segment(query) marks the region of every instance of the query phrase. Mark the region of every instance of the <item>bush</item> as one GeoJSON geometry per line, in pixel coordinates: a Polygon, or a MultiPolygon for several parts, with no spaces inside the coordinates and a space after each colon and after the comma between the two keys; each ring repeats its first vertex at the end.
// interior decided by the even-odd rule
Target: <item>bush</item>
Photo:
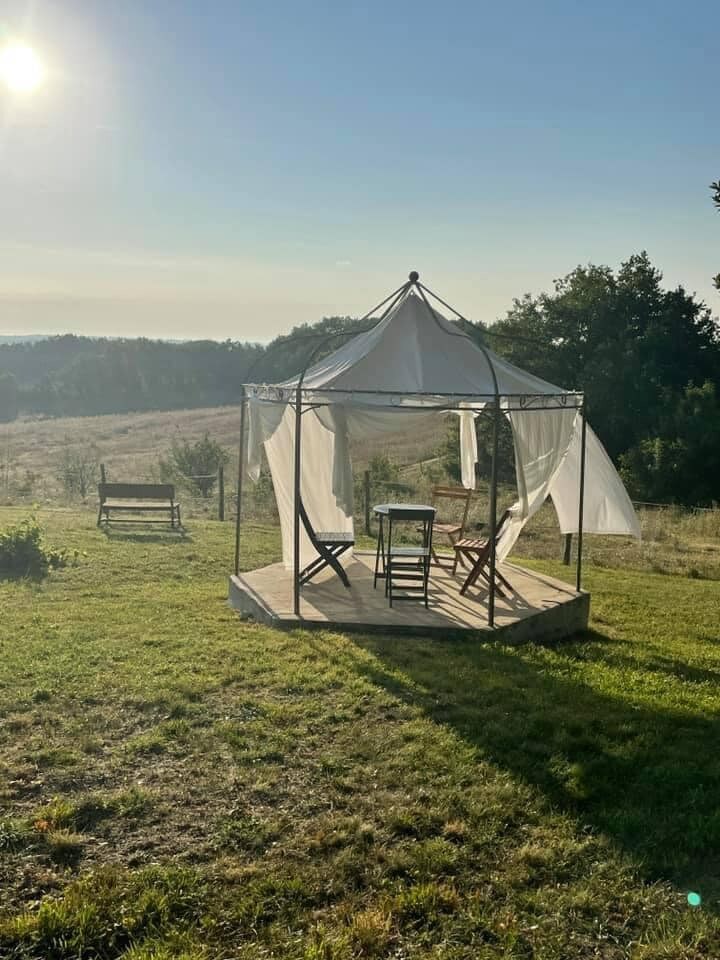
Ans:
{"type": "Polygon", "coordinates": [[[67,438],[66,443],[58,463],[58,477],[66,494],[70,497],[78,497],[85,499],[91,489],[97,482],[99,474],[100,456],[97,447],[93,444],[83,444],[71,445],[67,438]]]}
{"type": "Polygon", "coordinates": [[[46,547],[43,541],[41,529],[35,517],[31,516],[17,524],[0,531],[0,576],[41,576],[50,568],[64,566],[67,561],[65,552],[46,547]]]}
{"type": "Polygon", "coordinates": [[[227,463],[228,455],[221,445],[205,434],[202,439],[192,443],[186,439],[173,441],[167,457],[159,461],[161,478],[166,482],[181,480],[188,481],[204,497],[208,497],[212,494],[220,465],[227,463]]]}

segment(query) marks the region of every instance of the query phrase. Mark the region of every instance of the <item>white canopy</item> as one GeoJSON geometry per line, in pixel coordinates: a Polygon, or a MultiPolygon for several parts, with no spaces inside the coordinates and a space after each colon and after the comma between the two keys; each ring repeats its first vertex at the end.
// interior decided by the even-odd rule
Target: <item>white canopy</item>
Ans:
{"type": "MultiPolygon", "coordinates": [[[[417,296],[410,282],[388,314],[370,331],[360,334],[298,377],[277,385],[248,386],[249,428],[247,471],[251,478],[258,479],[263,444],[267,455],[279,508],[285,564],[293,565],[293,473],[296,414],[293,403],[300,387],[302,411],[301,497],[315,530],[352,531],[352,483],[349,443],[401,432],[451,411],[460,416],[462,479],[466,488],[475,486],[476,436],[473,419],[497,402],[513,429],[518,498],[497,550],[499,559],[507,555],[527,521],[551,494],[564,533],[577,532],[579,512],[579,473],[582,395],[564,390],[535,377],[480,346],[433,308],[423,294],[417,296]]],[[[596,436],[588,426],[583,528],[586,532],[640,535],[637,518],[620,478],[596,436]]],[[[313,557],[312,547],[302,533],[301,556],[303,565],[313,557]]]]}

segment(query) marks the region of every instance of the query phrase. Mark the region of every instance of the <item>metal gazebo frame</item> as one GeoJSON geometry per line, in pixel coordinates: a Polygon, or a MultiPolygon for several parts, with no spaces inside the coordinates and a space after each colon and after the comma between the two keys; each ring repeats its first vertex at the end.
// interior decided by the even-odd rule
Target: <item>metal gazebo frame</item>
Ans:
{"type": "MultiPolygon", "coordinates": [[[[494,394],[448,393],[444,394],[416,393],[402,395],[406,398],[418,400],[417,408],[438,412],[457,410],[459,401],[492,403],[493,430],[492,435],[489,510],[489,538],[490,542],[488,612],[488,626],[495,626],[497,502],[498,439],[502,413],[530,409],[535,401],[555,400],[561,407],[578,410],[581,415],[581,448],[579,470],[579,503],[576,568],[576,592],[582,591],[583,512],[584,508],[586,445],[586,405],[584,393],[568,391],[556,394],[500,394],[495,368],[487,348],[462,331],[452,332],[445,330],[446,335],[464,337],[481,350],[488,364],[494,387],[494,394]],[[501,406],[501,399],[516,401],[518,406],[501,406]],[[456,398],[454,403],[442,403],[452,398],[456,398]]],[[[302,415],[321,406],[330,406],[333,394],[344,394],[397,397],[399,391],[363,390],[347,390],[328,388],[304,388],[304,380],[308,370],[328,339],[324,337],[308,357],[293,389],[295,399],[286,401],[283,396],[267,397],[278,402],[287,402],[295,412],[293,504],[294,535],[293,576],[293,608],[295,616],[302,620],[300,605],[300,515],[301,487],[302,415]]],[[[371,319],[378,309],[382,311],[372,329],[384,320],[413,288],[417,291],[434,320],[439,324],[439,317],[428,298],[432,298],[462,322],[469,323],[466,317],[419,281],[419,274],[412,270],[407,281],[364,315],[358,323],[371,319]]],[[[248,395],[249,390],[254,396],[276,389],[263,384],[245,383],[241,387],[234,573],[239,576],[241,516],[248,395]]],[[[359,335],[357,329],[343,333],[347,338],[359,335]]],[[[404,403],[404,408],[412,408],[412,404],[404,403]]]]}

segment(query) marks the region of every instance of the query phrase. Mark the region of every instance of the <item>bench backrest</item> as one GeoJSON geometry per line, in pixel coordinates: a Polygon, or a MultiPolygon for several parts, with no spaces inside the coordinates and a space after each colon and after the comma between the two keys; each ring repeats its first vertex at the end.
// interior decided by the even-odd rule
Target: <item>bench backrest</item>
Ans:
{"type": "Polygon", "coordinates": [[[175,495],[174,485],[170,484],[144,483],[129,483],[105,482],[98,484],[98,491],[101,502],[107,499],[160,500],[174,501],[175,495]]]}

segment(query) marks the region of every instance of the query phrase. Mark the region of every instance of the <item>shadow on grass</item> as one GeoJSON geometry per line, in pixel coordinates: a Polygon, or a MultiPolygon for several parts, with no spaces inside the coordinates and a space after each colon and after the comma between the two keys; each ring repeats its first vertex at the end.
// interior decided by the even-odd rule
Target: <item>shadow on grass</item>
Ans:
{"type": "Polygon", "coordinates": [[[604,834],[640,861],[649,879],[667,879],[718,897],[720,886],[720,718],[711,715],[699,716],[663,707],[649,709],[622,697],[622,692],[642,683],[642,671],[653,672],[654,664],[633,662],[633,672],[616,660],[624,643],[589,630],[568,643],[529,654],[497,646],[377,637],[357,638],[356,642],[375,656],[372,665],[365,661],[360,669],[371,681],[407,702],[420,707],[434,722],[450,726],[485,759],[541,790],[554,806],[604,834]],[[606,661],[609,669],[617,672],[608,686],[617,693],[604,692],[605,672],[594,687],[577,680],[576,661],[606,661]]]}
{"type": "Polygon", "coordinates": [[[111,528],[104,526],[99,528],[109,541],[168,544],[193,542],[192,536],[184,527],[178,528],[168,528],[163,530],[145,529],[132,529],[129,523],[125,525],[119,522],[111,528]]]}
{"type": "Polygon", "coordinates": [[[46,568],[40,571],[22,572],[11,570],[6,570],[0,569],[0,582],[9,582],[38,584],[45,580],[52,571],[46,568]]]}

